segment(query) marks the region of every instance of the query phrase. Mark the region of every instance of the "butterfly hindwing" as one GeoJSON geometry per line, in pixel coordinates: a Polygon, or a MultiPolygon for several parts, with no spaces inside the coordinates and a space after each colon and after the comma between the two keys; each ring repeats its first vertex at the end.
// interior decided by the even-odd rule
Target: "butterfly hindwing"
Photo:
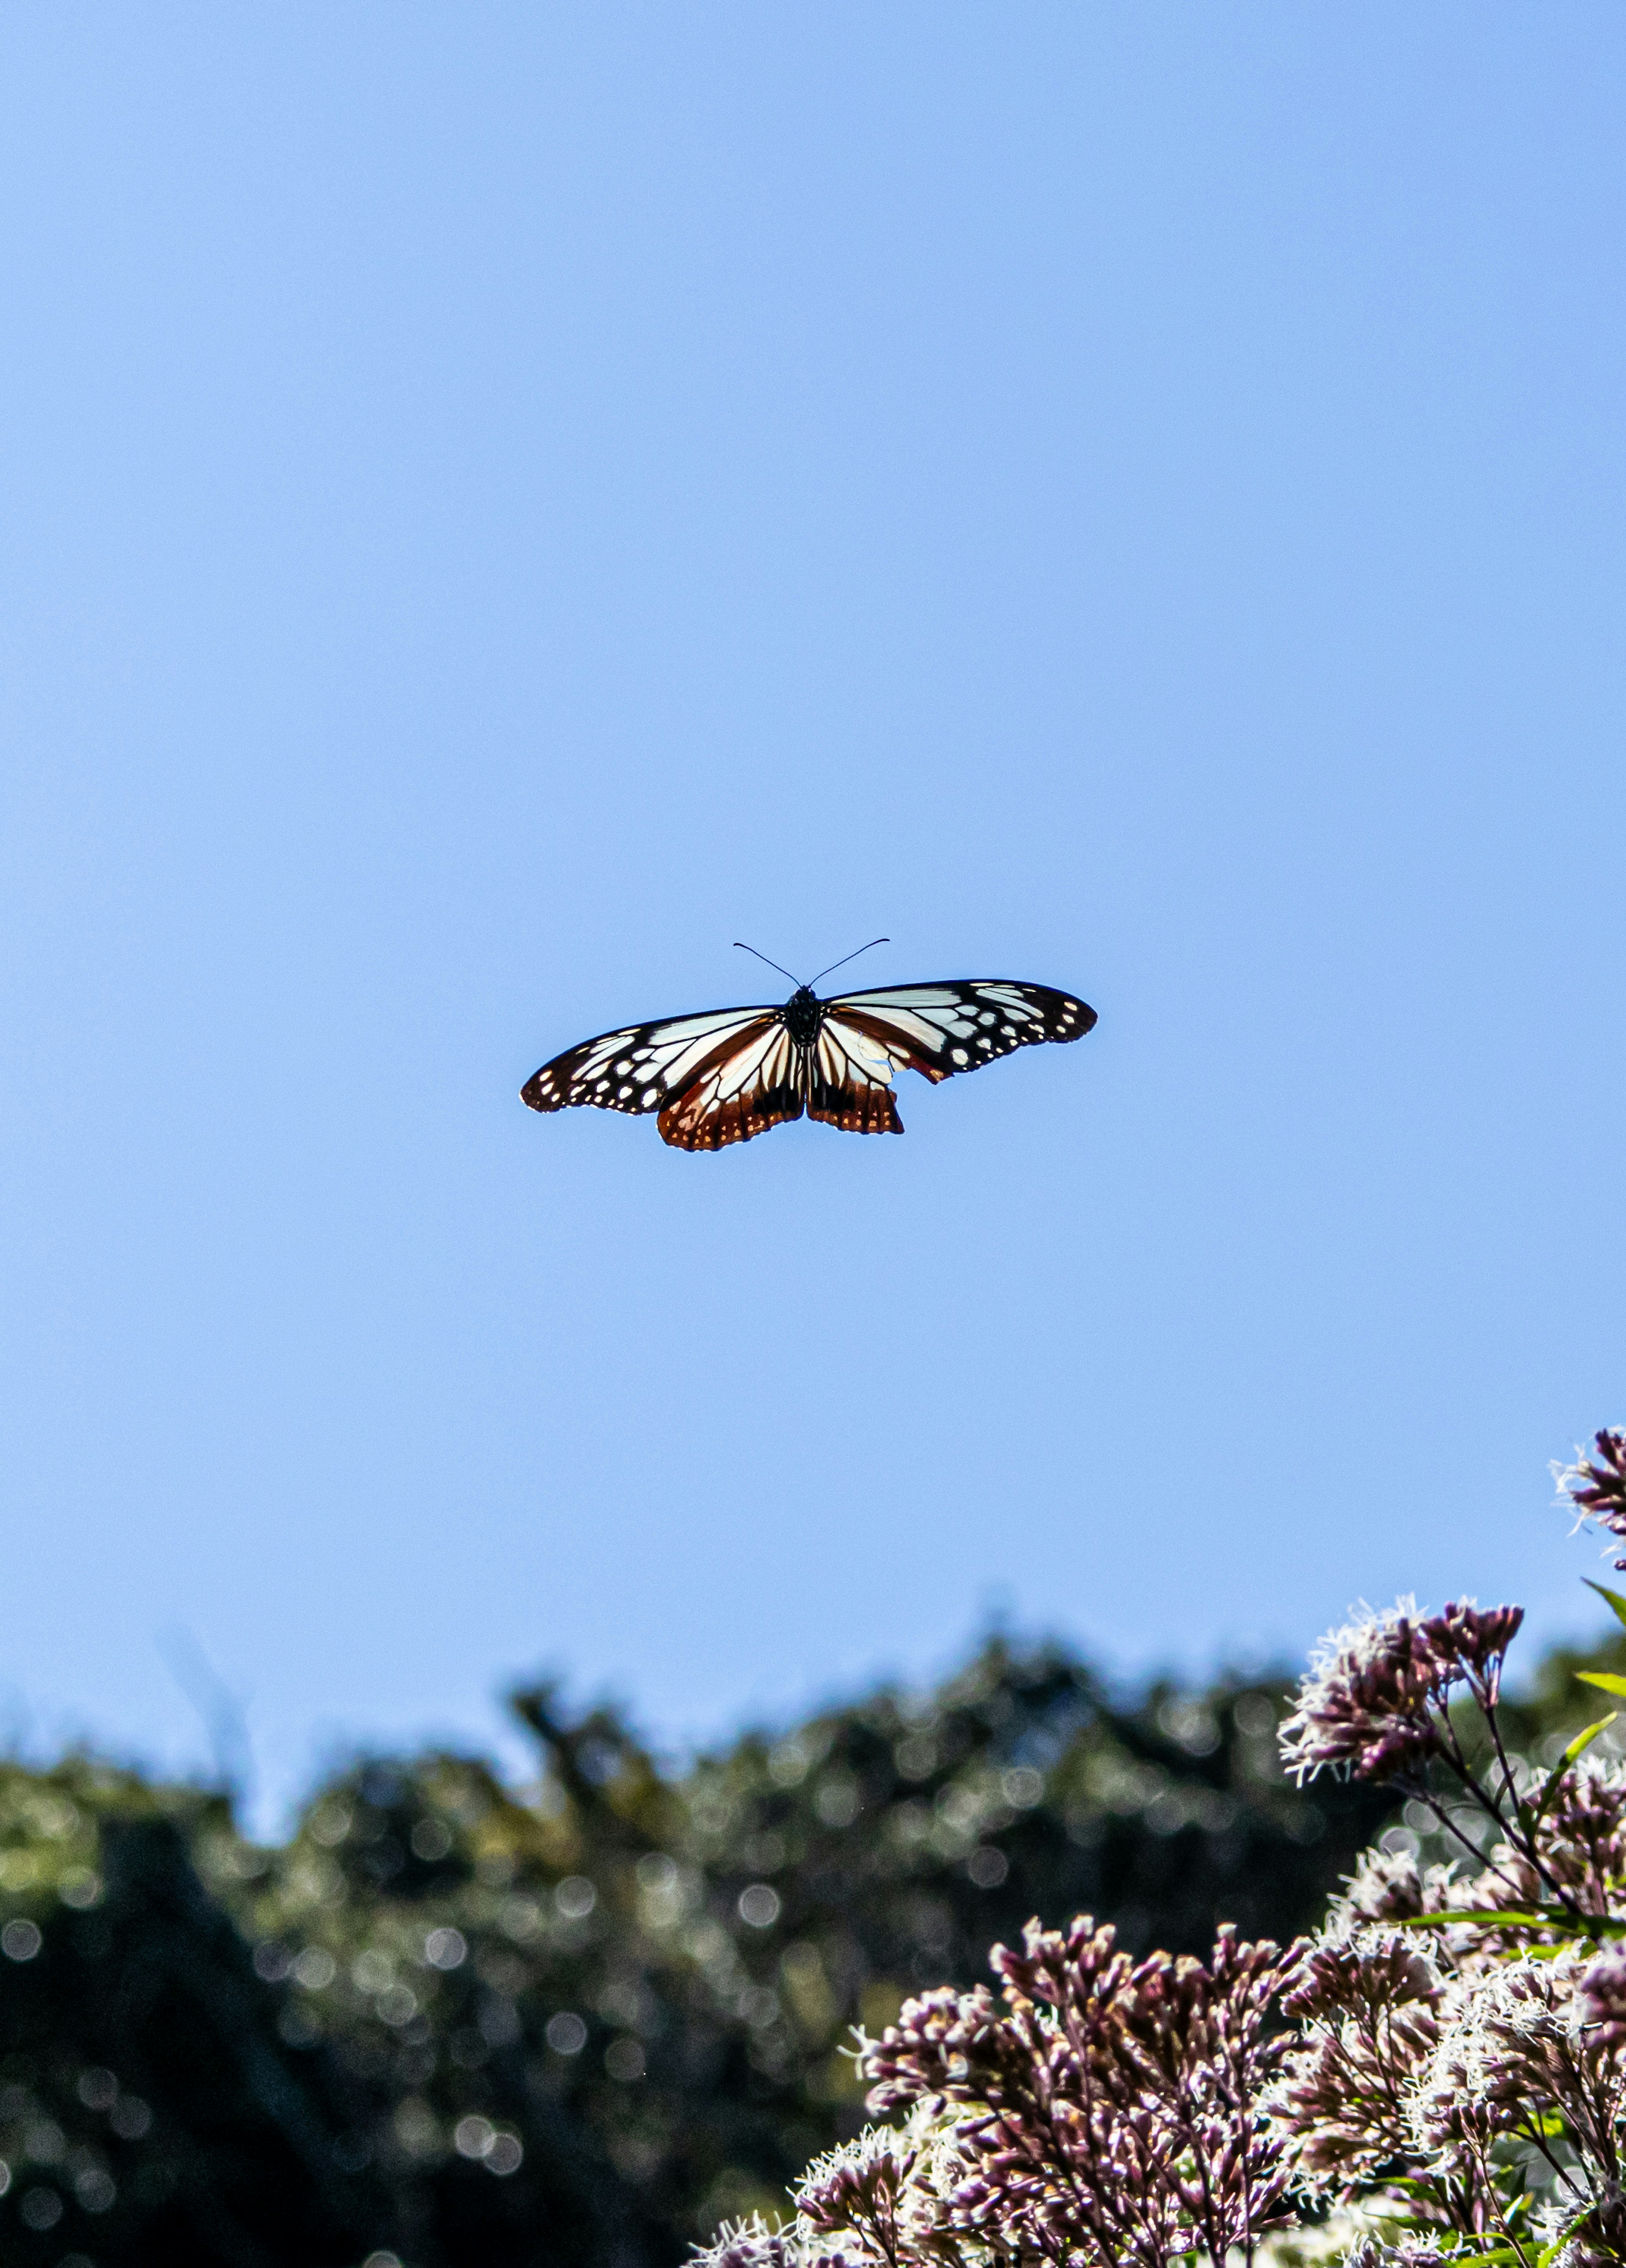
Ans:
{"type": "Polygon", "coordinates": [[[1066,1042],[1084,1036],[1097,1021],[1094,1012],[1077,998],[1045,986],[1004,980],[954,980],[934,984],[895,987],[838,997],[828,1004],[825,1028],[857,1034],[885,1051],[895,1067],[912,1069],[934,1082],[974,1070],[1019,1047],[1047,1042],[1066,1042]]]}
{"type": "Polygon", "coordinates": [[[850,1026],[843,1029],[832,1016],[826,1015],[811,1055],[807,1116],[845,1130],[865,1133],[904,1132],[891,1086],[893,1063],[887,1050],[861,1029],[850,1026]]]}
{"type": "Polygon", "coordinates": [[[713,1150],[749,1139],[779,1123],[801,1116],[806,1103],[799,1052],[777,1016],[771,1014],[717,1045],[679,1094],[662,1109],[657,1124],[662,1137],[669,1145],[690,1150],[713,1150]]]}

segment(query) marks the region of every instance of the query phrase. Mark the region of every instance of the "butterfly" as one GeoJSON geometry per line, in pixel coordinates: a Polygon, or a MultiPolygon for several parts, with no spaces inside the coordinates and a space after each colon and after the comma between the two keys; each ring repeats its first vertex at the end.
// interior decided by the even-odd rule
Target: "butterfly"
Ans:
{"type": "Polygon", "coordinates": [[[635,1114],[658,1112],[658,1129],[667,1145],[692,1151],[720,1149],[804,1116],[845,1130],[868,1134],[904,1131],[890,1083],[896,1069],[912,1069],[934,1083],[975,1069],[1024,1045],[1077,1041],[1095,1026],[1096,1012],[1077,998],[1048,986],[1005,980],[960,980],[891,987],[820,999],[812,988],[828,970],[807,983],[798,982],[789,1000],[670,1019],[616,1030],[581,1042],[541,1066],[520,1090],[523,1101],[541,1113],[586,1104],[635,1114]]]}

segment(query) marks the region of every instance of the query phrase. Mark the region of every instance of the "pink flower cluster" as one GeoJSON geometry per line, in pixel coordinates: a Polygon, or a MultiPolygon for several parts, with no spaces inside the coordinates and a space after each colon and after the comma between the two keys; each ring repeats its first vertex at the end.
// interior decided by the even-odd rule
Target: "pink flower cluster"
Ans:
{"type": "Polygon", "coordinates": [[[1592,2030],[1600,2045],[1616,2049],[1626,2046],[1626,1949],[1615,1945],[1596,1957],[1582,1975],[1576,1995],[1581,2025],[1592,2030]]]}
{"type": "Polygon", "coordinates": [[[1202,2248],[1217,2262],[1253,2245],[1278,2220],[1284,2185],[1281,2145],[1257,2111],[1285,2043],[1267,2036],[1266,2014],[1281,1977],[1281,1955],[1269,1941],[1248,1946],[1224,1929],[1209,1963],[1159,1953],[1136,1965],[1115,1947],[1113,1931],[1079,1917],[1064,1933],[1028,1926],[1021,1953],[997,1947],[990,1958],[1003,1993],[935,1992],[909,2003],[879,2041],[866,2043],[862,2059],[875,2110],[936,2103],[954,2110],[952,2138],[960,2173],[949,2201],[952,2228],[964,2236],[1060,2261],[1078,2257],[1159,2268],[1172,2257],[1202,2248]]]}
{"type": "MultiPolygon", "coordinates": [[[[1608,1719],[1539,1761],[1513,1753],[1497,1714],[1504,1665],[1523,1610],[1455,1602],[1428,1616],[1406,1601],[1331,1634],[1318,1651],[1282,1735],[1286,1762],[1300,1780],[1328,1768],[1397,1783],[1431,1812],[1469,1861],[1426,1865],[1404,1848],[1369,1852],[1315,1939],[1281,1952],[1223,1928],[1208,1962],[1159,1953],[1137,1963],[1087,1916],[1056,1932],[1030,1922],[1019,1950],[993,1949],[997,1987],[922,1993],[857,2054],[873,2112],[898,2116],[808,2168],[790,2223],[725,2228],[697,2268],[1165,2268],[1183,2258],[1226,2268],[1293,2215],[1353,2213],[1344,2268],[1443,2268],[1454,2257],[1519,2268],[1619,2268],[1626,2259],[1626,1762],[1604,1760],[1608,1719]]],[[[1565,1482],[1585,1514],[1626,1541],[1626,1432],[1603,1432],[1565,1482]]]]}
{"type": "MultiPolygon", "coordinates": [[[[1626,1431],[1603,1428],[1595,1434],[1592,1456],[1578,1456],[1576,1463],[1556,1472],[1561,1487],[1571,1497],[1582,1518],[1605,1529],[1618,1539],[1626,1540],[1626,1431]]],[[[1626,1557],[1614,1562],[1617,1569],[1626,1569],[1626,1557]]]]}
{"type": "Polygon", "coordinates": [[[1420,1617],[1409,1600],[1383,1615],[1369,1614],[1325,1638],[1300,1689],[1297,1708],[1282,1727],[1281,1745],[1286,1763],[1300,1782],[1327,1768],[1343,1769],[1369,1779],[1416,1779],[1429,1763],[1453,1749],[1447,1712],[1453,1690],[1465,1686],[1483,1707],[1495,1708],[1505,1653],[1523,1619],[1523,1609],[1509,1605],[1482,1612],[1469,1602],[1449,1603],[1440,1614],[1420,1617]]]}

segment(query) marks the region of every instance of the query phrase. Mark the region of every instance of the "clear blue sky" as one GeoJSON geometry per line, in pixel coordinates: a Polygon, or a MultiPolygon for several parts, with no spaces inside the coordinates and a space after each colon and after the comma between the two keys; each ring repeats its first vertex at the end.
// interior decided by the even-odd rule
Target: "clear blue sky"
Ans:
{"type": "Polygon", "coordinates": [[[184,1630],[247,1703],[266,1820],[344,1740],[492,1736],[501,1683],[548,1663],[676,1742],[953,1656],[990,1614],[1075,1636],[1122,1669],[1303,1647],[1358,1595],[1524,1597],[1541,1633],[1590,1626],[1546,1462],[1626,1406],[1621,1261],[1626,19],[1618,6],[415,5],[13,10],[0,31],[0,685],[5,1690],[31,1741],[75,1731],[172,1763],[204,1751],[159,1641],[184,1630]],[[806,968],[884,931],[865,981],[989,973],[1049,980],[1095,1004],[1099,1031],[936,1090],[905,1079],[901,1142],[796,1126],[715,1159],[666,1151],[649,1120],[526,1112],[517,1088],[544,1057],[615,1022],[765,997],[733,938],[806,968]]]}

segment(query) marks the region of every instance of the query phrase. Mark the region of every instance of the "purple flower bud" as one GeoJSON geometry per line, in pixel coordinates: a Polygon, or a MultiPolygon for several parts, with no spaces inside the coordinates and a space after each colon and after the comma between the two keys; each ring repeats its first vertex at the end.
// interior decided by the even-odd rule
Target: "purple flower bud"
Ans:
{"type": "Polygon", "coordinates": [[[1433,1966],[1416,1944],[1397,1933],[1371,1932],[1359,1940],[1321,1940],[1305,1948],[1282,2003],[1284,2013],[1300,2021],[1335,2022],[1346,2016],[1370,2026],[1410,2002],[1433,2010],[1439,1999],[1439,1981],[1433,1966]]]}
{"type": "MultiPolygon", "coordinates": [[[[1572,1498],[1581,1520],[1592,1522],[1621,1539],[1626,1540],[1626,1430],[1603,1429],[1595,1435],[1593,1455],[1588,1459],[1578,1453],[1574,1465],[1554,1469],[1560,1488],[1572,1498]]],[[[1615,1560],[1615,1567],[1626,1570],[1626,1557],[1615,1560]]]]}
{"type": "Polygon", "coordinates": [[[1465,1680],[1489,1706],[1497,1699],[1502,1665],[1507,1648],[1523,1623],[1524,1609],[1512,1604],[1481,1611],[1470,1602],[1449,1602],[1439,1615],[1425,1619],[1419,1626],[1419,1636],[1432,1650],[1445,1684],[1465,1680]]]}
{"type": "Polygon", "coordinates": [[[791,2230],[772,2228],[757,2214],[747,2220],[721,2225],[710,2247],[697,2250],[688,2268],[798,2268],[798,2254],[791,2230]]]}
{"type": "Polygon", "coordinates": [[[1372,1780],[1417,1780],[1429,1762],[1445,1750],[1445,1714],[1452,1689],[1466,1683],[1485,1706],[1496,1703],[1505,1651],[1522,1622],[1523,1609],[1511,1605],[1481,1612],[1471,1602],[1450,1602],[1439,1615],[1421,1618],[1409,1598],[1383,1615],[1369,1613],[1322,1639],[1300,1688],[1297,1708],[1282,1727],[1280,1740],[1284,1760],[1300,1783],[1323,1770],[1341,1768],[1372,1780]]]}
{"type": "Polygon", "coordinates": [[[1600,2046],[1617,2047],[1626,2043],[1626,1948],[1615,1946],[1597,1955],[1581,1977],[1577,1990],[1577,2008],[1582,2025],[1593,2033],[1600,2046]]]}
{"type": "MultiPolygon", "coordinates": [[[[1020,1951],[998,1946],[990,1958],[1002,1984],[1003,2007],[987,1993],[931,1992],[909,2002],[879,2042],[865,2042],[860,2059],[876,2110],[912,2103],[948,2120],[954,2170],[947,2178],[945,2229],[1006,2255],[1051,2260],[1117,2260],[1147,2268],[1203,2247],[1217,2260],[1253,2242],[1280,2220],[1285,2182],[1283,2146],[1259,2107],[1285,2046],[1266,2024],[1283,1966],[1274,1944],[1245,1945],[1222,1929],[1210,1963],[1156,1954],[1136,1967],[1115,1947],[1113,1932],[1079,1916],[1064,1933],[1028,1924],[1020,1951]]],[[[850,2184],[836,2191],[822,2171],[802,2209],[825,2227],[843,2216],[878,2233],[886,2226],[887,2199],[872,2187],[858,2214],[850,2184]]]]}

